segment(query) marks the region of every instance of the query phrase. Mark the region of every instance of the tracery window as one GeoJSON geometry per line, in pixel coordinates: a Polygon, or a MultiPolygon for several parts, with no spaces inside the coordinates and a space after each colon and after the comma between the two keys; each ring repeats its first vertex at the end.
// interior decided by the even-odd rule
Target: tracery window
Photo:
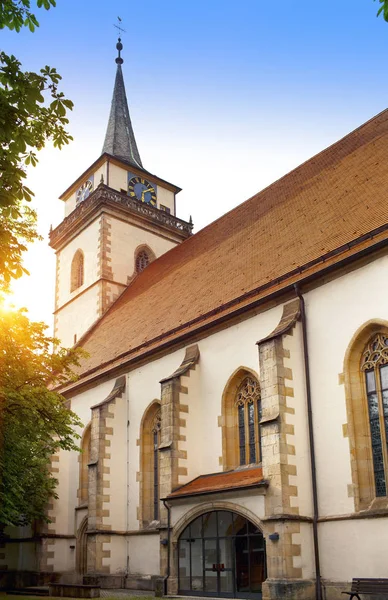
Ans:
{"type": "Polygon", "coordinates": [[[370,341],[363,352],[362,358],[361,369],[365,374],[365,381],[368,409],[375,487],[376,497],[387,496],[388,474],[388,453],[387,449],[388,437],[388,335],[378,332],[370,341]]]}
{"type": "Polygon", "coordinates": [[[251,377],[246,377],[240,385],[237,392],[235,405],[238,417],[238,435],[239,457],[239,464],[242,465],[256,463],[261,460],[261,448],[259,424],[261,417],[261,399],[259,382],[255,379],[251,377]]]}
{"type": "Polygon", "coordinates": [[[135,264],[136,272],[139,273],[145,269],[148,265],[150,261],[149,255],[146,251],[146,250],[142,250],[137,254],[135,264]]]}
{"type": "Polygon", "coordinates": [[[71,292],[78,288],[82,286],[84,282],[84,256],[82,250],[77,250],[73,258],[71,265],[71,281],[70,290],[71,292]]]}

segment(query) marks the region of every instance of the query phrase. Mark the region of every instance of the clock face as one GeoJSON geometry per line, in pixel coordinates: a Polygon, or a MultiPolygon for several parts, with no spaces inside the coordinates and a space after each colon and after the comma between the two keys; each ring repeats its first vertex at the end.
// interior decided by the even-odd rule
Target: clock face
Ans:
{"type": "Polygon", "coordinates": [[[156,207],[156,195],[155,190],[151,183],[150,183],[143,178],[138,176],[130,178],[128,185],[128,190],[129,196],[135,198],[140,201],[151,205],[156,207]]]}
{"type": "Polygon", "coordinates": [[[82,184],[78,190],[76,196],[76,203],[78,204],[86,199],[89,195],[93,189],[93,184],[91,180],[89,179],[82,184]]]}

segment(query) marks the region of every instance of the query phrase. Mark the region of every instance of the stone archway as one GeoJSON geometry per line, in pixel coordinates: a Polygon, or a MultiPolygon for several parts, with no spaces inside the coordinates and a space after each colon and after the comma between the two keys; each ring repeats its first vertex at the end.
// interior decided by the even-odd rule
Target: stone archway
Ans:
{"type": "Polygon", "coordinates": [[[265,541],[260,520],[250,511],[228,502],[208,503],[190,511],[180,519],[174,528],[172,538],[174,583],[178,593],[184,595],[198,595],[218,597],[261,598],[261,585],[266,578],[266,564],[265,541]]]}

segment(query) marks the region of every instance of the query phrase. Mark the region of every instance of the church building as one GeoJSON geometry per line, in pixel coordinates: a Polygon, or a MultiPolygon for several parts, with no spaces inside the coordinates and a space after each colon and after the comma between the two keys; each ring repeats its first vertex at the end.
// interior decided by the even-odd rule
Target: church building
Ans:
{"type": "Polygon", "coordinates": [[[116,80],[102,155],[62,195],[66,217],[49,235],[56,256],[55,336],[66,346],[79,345],[89,353],[78,370],[79,379],[60,388],[70,408],[82,418],[82,453],[61,452],[52,458],[51,469],[58,481],[58,498],[48,506],[50,525],[6,531],[9,537],[0,552],[1,581],[48,582],[83,582],[109,588],[152,590],[159,595],[267,599],[337,600],[355,577],[388,577],[388,168],[388,110],[383,112],[194,235],[192,224],[177,217],[175,197],[181,188],[146,170],[142,164],[127,105],[119,39],[116,80]]]}

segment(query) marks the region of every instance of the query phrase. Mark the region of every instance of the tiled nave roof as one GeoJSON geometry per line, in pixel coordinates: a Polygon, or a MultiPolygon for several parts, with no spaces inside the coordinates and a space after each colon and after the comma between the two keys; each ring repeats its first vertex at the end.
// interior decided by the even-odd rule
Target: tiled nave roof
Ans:
{"type": "Polygon", "coordinates": [[[218,319],[314,274],[388,237],[388,109],[350,134],[220,218],[153,262],[140,274],[100,320],[81,340],[81,344],[90,354],[82,363],[81,376],[88,376],[153,351],[185,334],[191,333],[214,322],[218,319]]]}

